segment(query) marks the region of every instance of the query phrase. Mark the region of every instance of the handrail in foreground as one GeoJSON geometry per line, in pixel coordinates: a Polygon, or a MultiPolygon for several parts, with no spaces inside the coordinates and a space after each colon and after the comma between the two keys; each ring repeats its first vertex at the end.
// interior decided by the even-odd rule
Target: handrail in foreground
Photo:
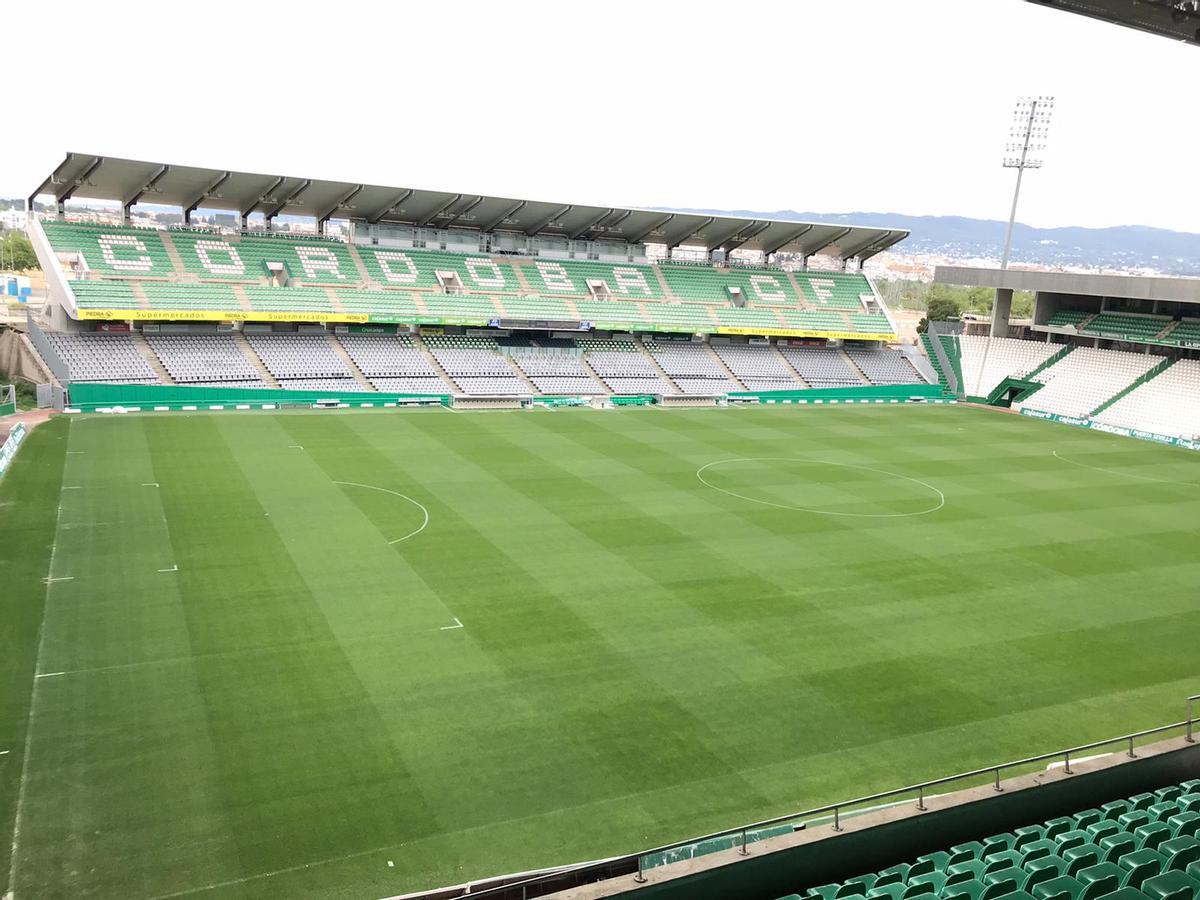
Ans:
{"type": "MultiPolygon", "coordinates": [[[[1138,739],[1184,728],[1186,743],[1194,743],[1194,705],[1200,694],[1186,697],[1187,717],[1183,720],[1107,739],[971,770],[856,798],[775,817],[608,859],[603,861],[555,868],[526,879],[490,887],[470,888],[462,896],[475,898],[512,898],[519,889],[522,898],[539,896],[546,892],[537,889],[554,882],[553,890],[565,889],[564,878],[575,878],[575,885],[633,873],[637,883],[644,883],[644,861],[646,857],[684,848],[701,842],[736,837],[741,838],[740,855],[750,855],[747,846],[749,833],[776,825],[832,816],[834,831],[841,831],[841,813],[845,809],[912,794],[917,796],[917,809],[924,811],[926,794],[929,789],[964,780],[994,776],[993,791],[1002,792],[1001,774],[1005,771],[1049,760],[1062,760],[1064,773],[1072,775],[1071,758],[1087,751],[1118,744],[1127,744],[1126,755],[1135,759],[1134,742],[1138,739]]],[[[433,891],[431,895],[448,896],[440,891],[433,891]]]]}

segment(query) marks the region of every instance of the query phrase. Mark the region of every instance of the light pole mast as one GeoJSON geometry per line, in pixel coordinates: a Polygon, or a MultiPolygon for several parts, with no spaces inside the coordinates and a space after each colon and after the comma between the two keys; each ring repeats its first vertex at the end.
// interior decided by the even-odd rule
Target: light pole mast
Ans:
{"type": "Polygon", "coordinates": [[[1040,154],[1045,149],[1054,102],[1053,96],[1019,97],[1015,108],[1009,142],[1006,146],[1003,167],[1017,169],[1016,182],[1000,268],[1006,271],[1009,261],[1013,231],[1024,170],[1032,168],[1039,168],[1044,164],[1040,154]]]}

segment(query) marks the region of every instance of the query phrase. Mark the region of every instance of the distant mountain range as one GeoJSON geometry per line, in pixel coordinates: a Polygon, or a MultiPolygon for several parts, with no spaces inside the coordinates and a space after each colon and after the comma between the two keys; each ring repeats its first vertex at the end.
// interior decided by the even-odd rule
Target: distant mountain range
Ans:
{"type": "MultiPolygon", "coordinates": [[[[1100,267],[1115,269],[1152,269],[1171,275],[1200,275],[1200,235],[1145,226],[1036,228],[1019,223],[1014,226],[1012,260],[1054,266],[1100,267]]],[[[833,214],[812,212],[693,209],[672,209],[681,212],[862,225],[910,230],[910,237],[894,248],[896,252],[940,254],[960,259],[1001,257],[1007,222],[954,216],[911,216],[893,213],[858,212],[833,214]]]]}

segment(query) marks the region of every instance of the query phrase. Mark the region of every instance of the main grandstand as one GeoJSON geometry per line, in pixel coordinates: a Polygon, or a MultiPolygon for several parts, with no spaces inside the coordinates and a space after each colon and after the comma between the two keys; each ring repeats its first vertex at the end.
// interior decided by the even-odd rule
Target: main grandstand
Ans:
{"type": "Polygon", "coordinates": [[[729,394],[880,385],[928,386],[921,358],[895,349],[896,327],[860,263],[905,237],[902,231],[581,206],[243,173],[71,154],[33,195],[52,195],[58,216],[29,221],[33,243],[51,278],[48,328],[31,327],[39,351],[62,384],[182,385],[222,389],[207,399],[239,399],[241,390],[302,390],[337,394],[477,398],[653,396],[666,399],[721,398],[729,394]],[[161,230],[65,218],[67,200],[79,196],[120,201],[124,221],[137,201],[179,206],[186,227],[161,230]],[[311,216],[319,230],[335,215],[348,219],[349,240],[273,231],[279,215],[311,216]],[[190,228],[191,215],[200,208],[236,211],[240,231],[190,228]],[[244,230],[256,211],[264,214],[262,231],[244,230]]]}

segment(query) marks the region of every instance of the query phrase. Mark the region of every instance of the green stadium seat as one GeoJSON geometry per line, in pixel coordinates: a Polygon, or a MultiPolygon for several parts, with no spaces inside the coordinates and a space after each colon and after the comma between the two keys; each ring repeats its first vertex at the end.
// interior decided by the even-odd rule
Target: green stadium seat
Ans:
{"type": "Polygon", "coordinates": [[[1154,821],[1136,828],[1134,835],[1139,849],[1156,849],[1160,844],[1174,836],[1169,825],[1161,821],[1154,821]]]}
{"type": "Polygon", "coordinates": [[[1104,898],[1110,898],[1110,900],[1148,900],[1144,894],[1132,887],[1122,887],[1110,893],[1105,895],[1099,900],[1104,900],[1104,898]]]}
{"type": "Polygon", "coordinates": [[[1056,854],[1063,848],[1054,841],[1046,839],[1042,839],[1025,845],[1019,850],[1024,865],[1042,857],[1049,856],[1056,854]]]}
{"type": "Polygon", "coordinates": [[[1147,810],[1157,799],[1154,793],[1144,792],[1128,798],[1131,808],[1135,810],[1147,810]]]}
{"type": "Polygon", "coordinates": [[[1200,882],[1177,870],[1173,870],[1152,877],[1143,882],[1140,889],[1150,900],[1194,900],[1200,891],[1200,882]]]}
{"type": "Polygon", "coordinates": [[[1080,845],[1089,841],[1090,837],[1087,832],[1081,829],[1072,829],[1074,830],[1059,833],[1054,840],[1058,848],[1057,852],[1061,853],[1067,850],[1080,845]]]}
{"type": "Polygon", "coordinates": [[[985,869],[985,874],[992,871],[1010,866],[1020,866],[1022,859],[1022,855],[1020,852],[1011,850],[1004,850],[992,853],[984,857],[985,869]]]}
{"type": "Polygon", "coordinates": [[[879,887],[894,883],[905,884],[911,866],[906,863],[901,863],[883,870],[879,874],[874,886],[879,887]]]}
{"type": "Polygon", "coordinates": [[[1098,864],[1101,860],[1102,850],[1095,844],[1087,843],[1065,851],[1061,854],[1068,863],[1067,874],[1077,878],[1082,869],[1098,864]]]}
{"type": "Polygon", "coordinates": [[[1015,888],[1023,883],[1027,877],[1025,872],[1018,866],[1011,865],[985,872],[982,881],[988,885],[1011,882],[1015,888]]]}
{"type": "Polygon", "coordinates": [[[1133,837],[1123,832],[1118,832],[1102,838],[1099,844],[1101,851],[1101,857],[1104,862],[1116,863],[1125,855],[1133,852],[1137,849],[1133,837]]]}
{"type": "Polygon", "coordinates": [[[1082,869],[1075,876],[1083,886],[1078,900],[1094,900],[1116,890],[1120,887],[1124,874],[1115,864],[1108,862],[1103,862],[1096,865],[1082,869]]]}
{"type": "Polygon", "coordinates": [[[1070,817],[1074,822],[1073,828],[1083,829],[1086,830],[1093,824],[1097,823],[1103,819],[1103,815],[1099,809],[1088,809],[1077,813],[1070,817]]]}
{"type": "Polygon", "coordinates": [[[1161,800],[1153,804],[1146,810],[1152,821],[1163,822],[1178,812],[1178,806],[1174,799],[1168,800],[1161,800]]]}
{"type": "Polygon", "coordinates": [[[1030,892],[1035,884],[1063,876],[1066,872],[1067,864],[1061,857],[1053,856],[1044,856],[1028,862],[1024,866],[1028,876],[1022,888],[1030,892]]]}
{"type": "Polygon", "coordinates": [[[1119,864],[1127,873],[1124,881],[1126,885],[1138,888],[1148,878],[1163,872],[1164,858],[1152,850],[1138,850],[1122,857],[1119,864]]]}
{"type": "Polygon", "coordinates": [[[1172,830],[1173,836],[1195,836],[1200,830],[1200,813],[1191,811],[1179,813],[1168,818],[1167,823],[1172,830]]]}
{"type": "Polygon", "coordinates": [[[910,900],[928,895],[935,895],[938,891],[934,883],[926,881],[911,883],[906,886],[902,896],[902,900],[910,900]]]}
{"type": "Polygon", "coordinates": [[[1101,820],[1087,827],[1086,829],[1092,842],[1098,844],[1103,838],[1120,833],[1120,827],[1118,823],[1110,820],[1101,820]]]}
{"type": "Polygon", "coordinates": [[[943,850],[933,852],[919,856],[908,873],[908,877],[910,881],[916,876],[935,871],[944,871],[947,867],[951,860],[951,854],[943,850]]]}
{"type": "Polygon", "coordinates": [[[1015,829],[1013,833],[1015,837],[1013,849],[1020,849],[1027,844],[1047,837],[1045,826],[1039,825],[1033,825],[1031,826],[1026,826],[1015,829]]]}
{"type": "Polygon", "coordinates": [[[1077,880],[1066,875],[1037,883],[1030,889],[1033,896],[1038,900],[1072,900],[1082,892],[1084,886],[1077,880]]]}
{"type": "Polygon", "coordinates": [[[892,882],[881,886],[877,886],[870,889],[866,894],[867,900],[902,900],[906,888],[904,884],[899,882],[892,882]]]}
{"type": "Polygon", "coordinates": [[[1165,859],[1164,871],[1171,870],[1184,870],[1192,863],[1200,859],[1200,841],[1190,836],[1178,836],[1162,843],[1158,846],[1157,850],[1165,859]]]}
{"type": "Polygon", "coordinates": [[[1171,802],[1183,795],[1184,789],[1180,786],[1169,786],[1155,790],[1154,794],[1158,802],[1171,802]]]}

